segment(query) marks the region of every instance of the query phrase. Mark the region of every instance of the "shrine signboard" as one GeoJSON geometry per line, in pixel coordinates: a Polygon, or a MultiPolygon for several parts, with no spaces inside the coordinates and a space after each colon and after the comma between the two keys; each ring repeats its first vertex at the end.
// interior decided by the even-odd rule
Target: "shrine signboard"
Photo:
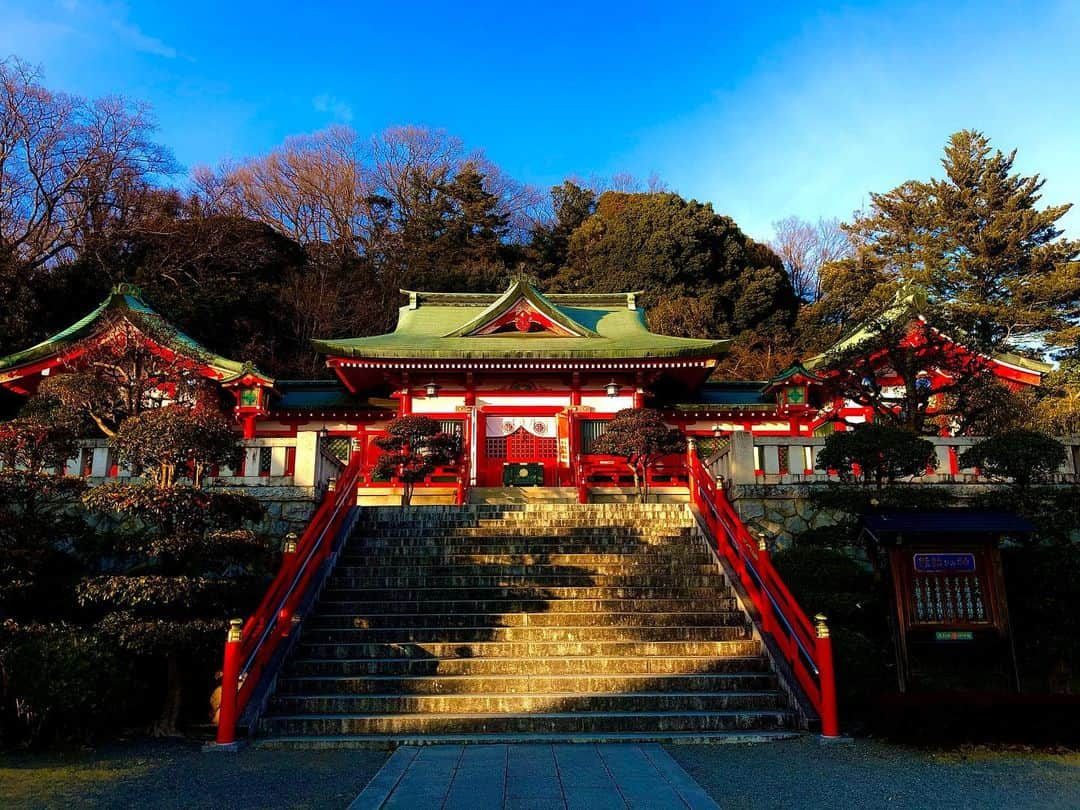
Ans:
{"type": "Polygon", "coordinates": [[[1029,524],[1013,516],[963,510],[944,510],[940,512],[901,513],[891,512],[864,516],[863,528],[875,545],[886,552],[894,600],[893,626],[900,692],[907,691],[912,675],[912,647],[918,646],[922,655],[965,645],[987,649],[999,648],[1015,667],[999,545],[1002,536],[1015,536],[1031,530],[1029,524]]]}

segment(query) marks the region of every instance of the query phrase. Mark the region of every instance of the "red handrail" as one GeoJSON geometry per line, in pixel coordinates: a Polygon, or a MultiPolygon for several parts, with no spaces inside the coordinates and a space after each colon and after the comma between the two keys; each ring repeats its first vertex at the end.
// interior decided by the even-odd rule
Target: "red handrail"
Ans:
{"type": "Polygon", "coordinates": [[[217,741],[220,745],[235,743],[237,721],[251,697],[268,663],[293,630],[298,608],[308,594],[316,574],[331,552],[335,538],[345,523],[351,507],[355,507],[361,455],[355,453],[342,472],[335,489],[328,491],[293,550],[289,550],[283,555],[282,566],[256,610],[241,628],[240,620],[233,620],[226,640],[217,741]]]}
{"type": "Polygon", "coordinates": [[[760,616],[762,632],[773,639],[820,718],[823,737],[839,737],[832,648],[825,617],[819,614],[812,623],[777,572],[763,543],[757,543],[692,447],[686,455],[691,503],[698,509],[717,549],[727,560],[760,616]]]}

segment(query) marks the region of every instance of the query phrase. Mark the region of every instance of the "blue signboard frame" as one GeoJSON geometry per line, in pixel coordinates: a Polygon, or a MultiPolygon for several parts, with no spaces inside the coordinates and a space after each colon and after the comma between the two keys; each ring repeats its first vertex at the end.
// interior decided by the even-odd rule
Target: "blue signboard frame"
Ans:
{"type": "Polygon", "coordinates": [[[921,573],[972,573],[976,571],[975,555],[971,553],[914,553],[913,558],[914,570],[921,573]]]}

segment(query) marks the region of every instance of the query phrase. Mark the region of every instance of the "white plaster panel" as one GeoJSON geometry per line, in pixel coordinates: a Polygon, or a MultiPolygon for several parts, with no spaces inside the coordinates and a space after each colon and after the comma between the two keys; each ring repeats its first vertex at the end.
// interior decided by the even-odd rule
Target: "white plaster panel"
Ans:
{"type": "Polygon", "coordinates": [[[565,406],[569,405],[569,396],[515,396],[511,395],[499,396],[493,395],[489,396],[480,396],[477,401],[479,406],[500,406],[517,407],[538,406],[542,407],[565,406]]]}
{"type": "Polygon", "coordinates": [[[414,413],[443,413],[454,412],[460,407],[464,407],[465,402],[464,397],[458,397],[454,396],[446,397],[441,396],[436,398],[418,397],[412,397],[411,402],[411,408],[414,413]]]}
{"type": "Polygon", "coordinates": [[[610,397],[606,396],[582,396],[582,406],[590,407],[599,412],[611,412],[631,408],[635,405],[633,395],[625,396],[610,397]]]}

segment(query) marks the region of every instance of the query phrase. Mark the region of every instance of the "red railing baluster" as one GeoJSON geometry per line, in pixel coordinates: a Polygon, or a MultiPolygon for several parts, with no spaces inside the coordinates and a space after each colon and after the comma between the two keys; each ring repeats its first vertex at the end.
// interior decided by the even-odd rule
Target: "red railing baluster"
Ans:
{"type": "Polygon", "coordinates": [[[348,464],[315,511],[299,541],[287,536],[281,567],[256,610],[242,627],[239,620],[232,620],[225,648],[217,740],[222,745],[235,743],[236,725],[261,678],[264,669],[279,647],[293,633],[297,612],[307,595],[322,564],[332,553],[334,540],[344,525],[351,507],[355,506],[361,461],[359,453],[354,453],[348,464]]]}
{"type": "Polygon", "coordinates": [[[771,638],[791,668],[797,680],[820,718],[823,737],[839,737],[839,730],[832,645],[825,617],[818,614],[813,625],[776,570],[764,541],[755,541],[691,446],[686,457],[686,474],[691,502],[697,509],[716,549],[728,562],[759,615],[762,633],[771,638]]]}

